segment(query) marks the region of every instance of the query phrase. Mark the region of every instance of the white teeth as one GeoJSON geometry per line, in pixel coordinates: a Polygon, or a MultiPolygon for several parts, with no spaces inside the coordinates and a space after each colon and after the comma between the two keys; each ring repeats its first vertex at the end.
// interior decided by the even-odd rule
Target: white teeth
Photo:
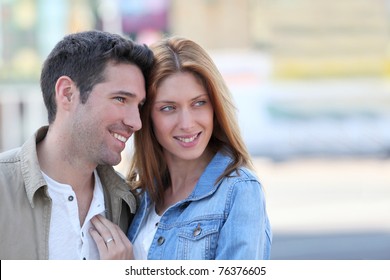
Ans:
{"type": "Polygon", "coordinates": [[[190,138],[187,138],[177,137],[177,139],[185,143],[189,143],[193,141],[197,138],[198,135],[196,135],[190,138]]]}
{"type": "Polygon", "coordinates": [[[116,139],[120,140],[120,141],[125,143],[127,140],[127,138],[123,136],[116,133],[113,133],[113,135],[116,139]]]}

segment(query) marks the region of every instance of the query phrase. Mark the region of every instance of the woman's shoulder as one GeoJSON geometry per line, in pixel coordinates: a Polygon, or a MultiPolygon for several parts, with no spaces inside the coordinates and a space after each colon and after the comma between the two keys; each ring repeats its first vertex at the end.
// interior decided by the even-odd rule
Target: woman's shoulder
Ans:
{"type": "Polygon", "coordinates": [[[240,166],[235,170],[230,173],[227,177],[228,178],[232,179],[230,180],[241,181],[259,181],[259,179],[257,175],[254,170],[253,170],[248,167],[244,166],[240,166]]]}
{"type": "Polygon", "coordinates": [[[242,166],[228,175],[223,178],[220,182],[219,189],[221,189],[225,192],[229,193],[234,192],[234,193],[239,192],[246,192],[253,193],[251,192],[257,193],[262,191],[262,186],[259,180],[254,171],[249,168],[242,166]]]}
{"type": "MultiPolygon", "coordinates": [[[[259,181],[258,177],[255,171],[249,167],[244,165],[240,165],[242,166],[239,166],[228,175],[224,178],[229,180],[230,181],[259,181]]],[[[220,168],[225,169],[232,161],[233,160],[229,153],[228,153],[224,151],[219,151],[221,152],[218,152],[214,159],[214,165],[218,166],[220,168]]]]}

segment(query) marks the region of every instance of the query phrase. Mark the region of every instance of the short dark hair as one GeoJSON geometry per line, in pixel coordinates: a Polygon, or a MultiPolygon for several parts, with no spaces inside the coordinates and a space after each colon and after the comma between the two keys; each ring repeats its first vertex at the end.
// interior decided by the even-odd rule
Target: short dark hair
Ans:
{"type": "Polygon", "coordinates": [[[67,76],[74,81],[80,92],[80,98],[82,103],[86,102],[90,93],[95,85],[103,81],[105,68],[109,62],[134,64],[139,67],[143,74],[146,82],[149,75],[149,70],[153,62],[153,54],[149,48],[145,45],[138,44],[129,39],[116,34],[100,31],[93,30],[71,34],[66,36],[59,42],[58,42],[45,61],[42,69],[40,83],[44,101],[48,112],[48,118],[49,124],[53,122],[56,116],[57,106],[55,100],[55,85],[59,77],[63,76],[67,76]]]}

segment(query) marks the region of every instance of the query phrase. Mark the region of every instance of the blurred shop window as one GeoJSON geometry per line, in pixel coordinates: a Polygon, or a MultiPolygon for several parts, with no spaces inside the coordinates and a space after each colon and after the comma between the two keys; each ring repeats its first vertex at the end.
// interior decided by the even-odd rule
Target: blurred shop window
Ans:
{"type": "Polygon", "coordinates": [[[39,75],[40,65],[40,58],[37,49],[38,42],[35,32],[37,24],[36,5],[34,1],[21,0],[19,1],[5,1],[0,4],[0,19],[1,23],[0,40],[1,59],[0,68],[0,81],[9,81],[22,80],[27,81],[37,79],[39,75]]]}
{"type": "Polygon", "coordinates": [[[89,0],[58,0],[54,1],[50,0],[41,0],[37,1],[29,0],[0,0],[0,81],[6,81],[10,83],[31,82],[36,82],[39,78],[41,66],[44,59],[57,42],[66,34],[68,33],[90,29],[95,26],[95,17],[93,13],[93,7],[89,0]]]}
{"type": "Polygon", "coordinates": [[[136,1],[120,0],[119,4],[122,17],[122,29],[125,34],[129,35],[136,40],[147,44],[152,42],[164,33],[168,33],[168,13],[170,2],[169,0],[150,0],[136,1]]]}

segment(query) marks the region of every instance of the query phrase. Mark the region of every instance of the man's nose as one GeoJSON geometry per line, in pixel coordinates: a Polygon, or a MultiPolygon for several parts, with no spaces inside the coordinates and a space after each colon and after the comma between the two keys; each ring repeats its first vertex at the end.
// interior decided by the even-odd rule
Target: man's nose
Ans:
{"type": "Polygon", "coordinates": [[[137,131],[141,129],[142,128],[142,124],[138,107],[136,108],[138,109],[130,109],[126,111],[126,114],[124,120],[124,124],[130,127],[133,131],[137,131]]]}

